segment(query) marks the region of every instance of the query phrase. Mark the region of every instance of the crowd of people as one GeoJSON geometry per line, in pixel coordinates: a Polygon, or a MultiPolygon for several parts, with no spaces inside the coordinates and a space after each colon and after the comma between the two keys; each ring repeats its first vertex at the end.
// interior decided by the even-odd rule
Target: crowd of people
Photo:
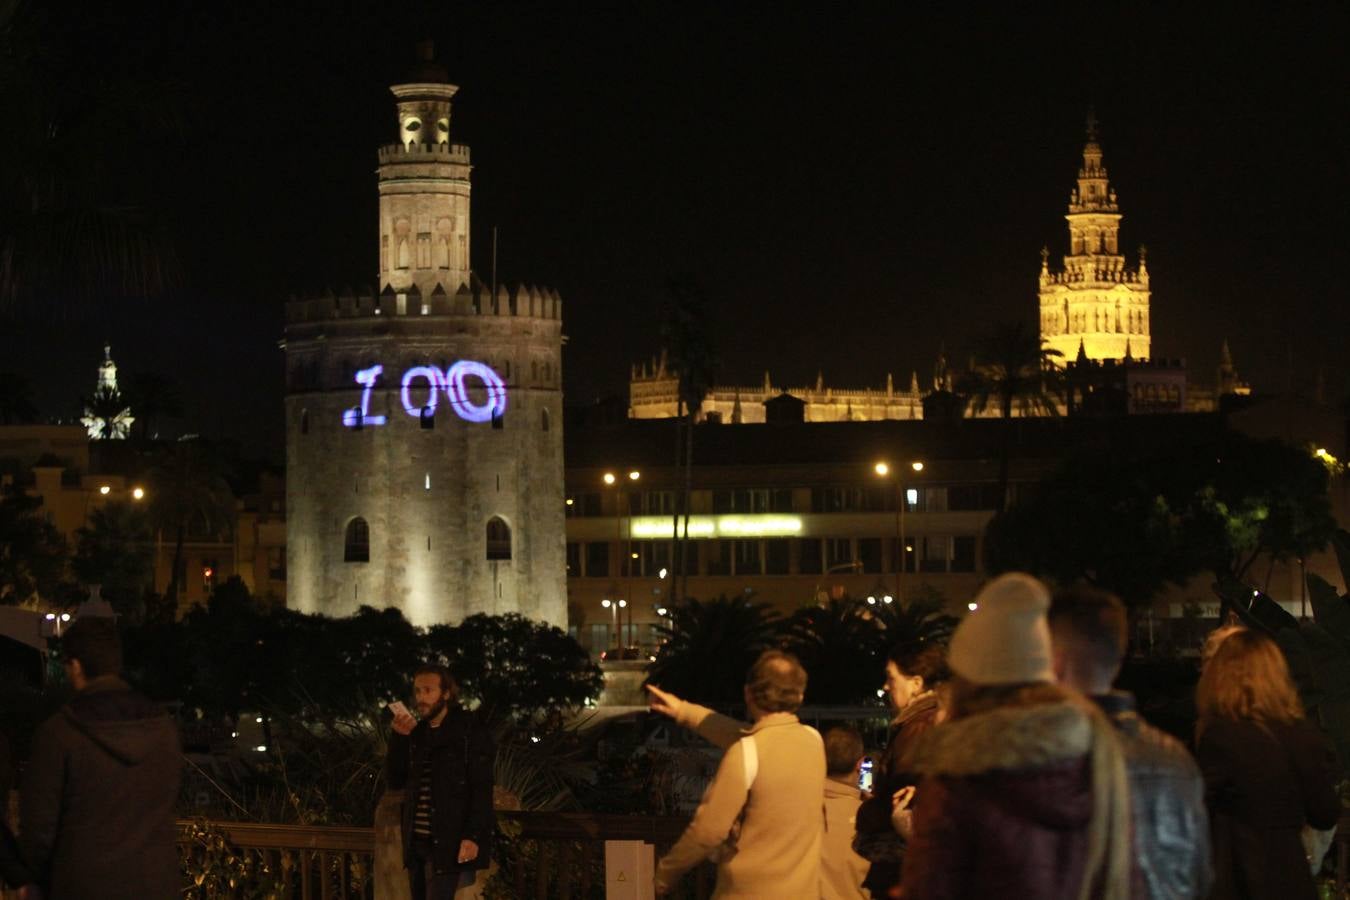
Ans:
{"type": "MultiPolygon", "coordinates": [[[[807,673],[792,654],[771,649],[753,663],[743,687],[747,724],[649,685],[650,707],[726,751],[688,828],[656,865],[654,892],[668,895],[684,873],[710,859],[717,864],[716,898],[901,898],[909,900],[1010,897],[1064,900],[1314,900],[1315,880],[1340,815],[1338,762],[1326,736],[1307,719],[1282,652],[1270,636],[1240,627],[1219,628],[1206,642],[1197,693],[1194,752],[1141,719],[1130,695],[1113,689],[1127,648],[1127,613],[1118,598],[1094,589],[1073,586],[1054,595],[1032,576],[1013,573],[989,581],[949,641],[894,647],[883,673],[894,720],[868,793],[858,783],[866,749],[858,731],[843,725],[817,732],[795,715],[807,695],[807,673]]],[[[0,825],[0,875],[26,900],[81,898],[170,898],[181,893],[174,818],[181,768],[178,736],[170,716],[121,680],[121,645],[112,619],[75,622],[63,639],[63,662],[75,696],[37,731],[21,794],[21,829],[17,837],[0,825]]],[[[416,715],[396,702],[387,756],[387,784],[403,793],[400,835],[411,897],[448,900],[471,884],[492,859],[494,745],[486,727],[459,704],[457,682],[446,668],[427,664],[413,674],[416,715]]],[[[10,771],[7,748],[0,742],[0,796],[7,794],[10,771]]]]}
{"type": "Polygon", "coordinates": [[[1197,698],[1195,753],[1139,717],[1132,696],[1112,688],[1126,654],[1127,614],[1117,597],[1091,588],[1073,586],[1054,595],[1036,578],[1012,572],[987,583],[946,647],[934,642],[894,648],[886,663],[885,688],[894,716],[887,747],[877,757],[873,790],[864,794],[857,781],[864,746],[856,731],[841,725],[819,734],[794,715],[805,698],[807,675],[796,658],[776,650],[764,653],[750,671],[745,688],[748,725],[650,686],[651,707],[727,750],[688,828],[656,867],[656,894],[667,895],[684,873],[708,858],[717,862],[716,898],[902,898],[910,900],[969,898],[1314,900],[1315,880],[1340,815],[1337,760],[1328,740],[1306,717],[1283,656],[1270,636],[1240,627],[1221,628],[1207,644],[1197,698]]]}

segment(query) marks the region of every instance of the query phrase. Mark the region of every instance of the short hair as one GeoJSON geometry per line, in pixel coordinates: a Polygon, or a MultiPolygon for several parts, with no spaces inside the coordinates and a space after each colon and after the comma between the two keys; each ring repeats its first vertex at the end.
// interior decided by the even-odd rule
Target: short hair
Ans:
{"type": "Polygon", "coordinates": [[[84,616],[77,619],[63,634],[61,644],[64,659],[68,661],[79,661],[85,677],[94,678],[106,675],[118,675],[122,672],[123,658],[122,647],[115,620],[106,617],[84,616]]]}
{"type": "Polygon", "coordinates": [[[431,663],[424,663],[417,668],[414,673],[414,681],[418,676],[427,675],[435,675],[439,678],[441,686],[443,692],[448,692],[451,700],[457,700],[459,695],[459,683],[447,666],[431,663]]]}
{"type": "Polygon", "coordinates": [[[1264,724],[1293,722],[1304,717],[1304,710],[1283,654],[1275,641],[1262,632],[1245,628],[1233,632],[1219,644],[1214,654],[1202,671],[1196,692],[1198,717],[1197,734],[1216,721],[1250,721],[1264,724]]]}
{"type": "Polygon", "coordinates": [[[795,712],[803,703],[807,682],[807,673],[795,655],[779,650],[768,650],[761,654],[747,673],[746,686],[755,705],[765,712],[795,712]]]}
{"type": "Polygon", "coordinates": [[[906,676],[916,676],[922,678],[925,689],[931,689],[950,678],[950,672],[947,663],[947,648],[941,643],[928,640],[902,642],[894,645],[888,653],[888,660],[906,676]]]}
{"type": "Polygon", "coordinates": [[[1056,591],[1047,615],[1053,643],[1070,654],[1080,665],[1093,667],[1102,674],[1114,676],[1119,669],[1128,645],[1128,619],[1125,607],[1118,597],[1107,591],[1079,583],[1056,591]]]}
{"type": "Polygon", "coordinates": [[[826,730],[823,735],[826,756],[827,774],[832,776],[846,774],[852,771],[864,754],[864,745],[860,734],[855,728],[844,725],[836,725],[826,730]]]}

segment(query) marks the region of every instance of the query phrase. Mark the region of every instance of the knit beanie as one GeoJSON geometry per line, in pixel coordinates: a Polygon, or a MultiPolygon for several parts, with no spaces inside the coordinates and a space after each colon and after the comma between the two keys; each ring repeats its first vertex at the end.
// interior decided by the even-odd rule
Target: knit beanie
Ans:
{"type": "Polygon", "coordinates": [[[1023,573],[1008,573],[991,580],[976,596],[974,609],[958,626],[950,642],[948,665],[954,673],[977,685],[997,685],[1053,681],[1051,641],[1046,617],[1051,598],[1047,588],[1038,579],[1023,573]]]}

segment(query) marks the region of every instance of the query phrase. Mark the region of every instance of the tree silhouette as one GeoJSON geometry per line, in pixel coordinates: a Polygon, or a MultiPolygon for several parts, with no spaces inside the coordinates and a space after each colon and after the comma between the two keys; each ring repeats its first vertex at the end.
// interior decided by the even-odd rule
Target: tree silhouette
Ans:
{"type": "Polygon", "coordinates": [[[153,577],[153,534],[148,513],[142,506],[125,503],[110,503],[92,511],[87,525],[77,530],[77,545],[71,568],[83,583],[101,585],[101,596],[109,602],[120,615],[139,621],[145,612],[142,606],[145,590],[151,586],[153,577]]]}
{"type": "Polygon", "coordinates": [[[172,567],[164,599],[170,609],[176,609],[180,574],[184,565],[183,548],[189,532],[213,537],[226,532],[234,523],[234,496],[226,480],[227,467],[215,452],[201,441],[193,440],[166,444],[153,455],[149,475],[149,483],[152,520],[160,530],[173,536],[174,546],[172,567]]]}
{"type": "Polygon", "coordinates": [[[649,670],[647,681],[686,698],[727,708],[739,706],[743,701],[742,689],[747,671],[760,653],[776,644],[778,617],[767,605],[755,602],[748,596],[723,596],[707,601],[691,599],[671,610],[670,624],[659,629],[666,639],[649,670]]]}
{"type": "Polygon", "coordinates": [[[160,292],[176,279],[177,263],[168,234],[136,202],[137,184],[150,176],[146,156],[129,148],[173,132],[172,111],[184,107],[170,99],[171,82],[136,71],[133,65],[103,66],[74,49],[73,30],[98,28],[98,12],[90,9],[75,17],[52,5],[28,0],[0,3],[0,104],[6,111],[6,139],[0,143],[0,310],[62,308],[112,296],[144,296],[160,292]]]}
{"type": "Polygon", "coordinates": [[[1058,415],[1058,373],[1052,361],[1063,354],[1045,346],[1039,335],[1029,331],[1022,321],[1014,323],[1000,322],[977,345],[975,370],[971,372],[969,410],[978,416],[993,406],[1004,421],[999,471],[998,511],[1006,509],[1012,430],[1012,417],[1014,409],[1022,415],[1058,415]]]}
{"type": "Polygon", "coordinates": [[[684,412],[684,447],[681,461],[680,426],[676,428],[675,466],[684,470],[683,487],[675,513],[673,568],[671,603],[678,603],[687,587],[687,550],[685,532],[688,526],[692,487],[694,426],[703,403],[712,387],[717,367],[717,358],[711,335],[707,297],[701,286],[690,276],[680,276],[669,281],[667,298],[663,309],[661,332],[665,345],[668,364],[678,380],[677,395],[684,412]],[[679,527],[682,514],[685,527],[679,527]]]}
{"type": "Polygon", "coordinates": [[[30,424],[38,420],[38,411],[34,403],[32,383],[18,372],[0,372],[0,425],[30,424]]]}
{"type": "Polygon", "coordinates": [[[126,393],[126,399],[139,426],[140,443],[144,443],[155,435],[163,418],[178,419],[184,414],[184,404],[176,383],[171,379],[154,372],[140,372],[130,377],[126,393]]]}

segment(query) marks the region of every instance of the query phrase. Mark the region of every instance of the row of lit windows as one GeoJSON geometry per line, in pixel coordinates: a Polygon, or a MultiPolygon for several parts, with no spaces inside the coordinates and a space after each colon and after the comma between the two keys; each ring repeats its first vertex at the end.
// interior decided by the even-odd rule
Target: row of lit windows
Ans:
{"type": "MultiPolygon", "coordinates": [[[[794,501],[794,490],[790,488],[739,488],[696,491],[696,507],[710,501],[713,514],[751,514],[801,512],[822,513],[860,512],[892,512],[896,510],[897,496],[893,486],[871,485],[867,486],[831,486],[810,488],[809,508],[799,508],[807,503],[794,501]]],[[[992,511],[998,508],[998,485],[989,483],[914,486],[905,488],[905,511],[910,512],[992,511]]],[[[678,491],[636,491],[627,493],[627,515],[673,515],[676,511],[678,491]]],[[[612,503],[606,510],[601,491],[587,491],[573,494],[566,499],[567,517],[598,517],[612,514],[612,503]]]]}
{"type": "MultiPolygon", "coordinates": [[[[685,571],[692,575],[814,575],[849,569],[865,574],[895,573],[900,557],[897,538],[863,537],[859,538],[793,538],[689,541],[682,544],[685,571]]],[[[611,542],[571,542],[567,544],[567,572],[570,577],[656,577],[677,568],[672,541],[636,541],[622,546],[611,542]],[[615,566],[611,558],[616,545],[620,547],[615,566]]],[[[977,571],[977,538],[972,535],[941,535],[923,534],[906,537],[903,572],[966,573],[977,571]]]]}
{"type": "MultiPolygon", "coordinates": [[[[368,522],[363,517],[355,517],[347,523],[344,533],[344,563],[369,563],[371,538],[368,522]]],[[[511,529],[503,519],[494,516],[488,520],[485,526],[485,548],[487,560],[511,560],[512,553],[511,529]]],[[[427,548],[430,549],[430,537],[427,538],[427,548]]]]}

